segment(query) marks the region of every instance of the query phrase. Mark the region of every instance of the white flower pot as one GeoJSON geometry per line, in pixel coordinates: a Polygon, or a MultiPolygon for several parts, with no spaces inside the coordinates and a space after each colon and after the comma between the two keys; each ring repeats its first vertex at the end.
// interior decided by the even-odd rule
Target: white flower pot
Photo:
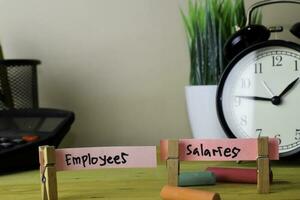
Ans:
{"type": "Polygon", "coordinates": [[[220,124],[217,116],[216,107],[216,100],[215,102],[217,86],[215,85],[201,85],[199,86],[186,86],[185,89],[186,100],[189,119],[192,132],[194,138],[208,139],[223,138],[227,138],[227,137],[220,124]]]}

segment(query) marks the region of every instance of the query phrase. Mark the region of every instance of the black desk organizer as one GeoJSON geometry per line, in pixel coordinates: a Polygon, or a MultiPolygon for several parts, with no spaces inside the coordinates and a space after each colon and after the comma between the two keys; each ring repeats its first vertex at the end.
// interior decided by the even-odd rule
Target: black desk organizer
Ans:
{"type": "Polygon", "coordinates": [[[37,70],[37,66],[41,62],[37,60],[0,60],[0,173],[4,173],[38,168],[39,164],[38,157],[38,147],[42,145],[49,145],[58,146],[71,127],[74,120],[74,112],[54,109],[39,108],[38,101],[37,70]]]}

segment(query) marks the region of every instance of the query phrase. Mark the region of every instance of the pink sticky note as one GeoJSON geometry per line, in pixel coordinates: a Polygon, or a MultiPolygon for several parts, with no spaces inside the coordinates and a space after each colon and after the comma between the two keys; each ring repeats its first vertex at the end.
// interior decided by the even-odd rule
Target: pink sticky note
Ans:
{"type": "Polygon", "coordinates": [[[103,168],[153,168],[157,166],[156,153],[156,146],[133,146],[129,147],[100,147],[80,148],[76,148],[56,149],[56,168],[58,171],[69,170],[90,169],[103,168]]]}
{"type": "MultiPolygon", "coordinates": [[[[219,161],[248,160],[256,160],[258,155],[257,143],[257,139],[253,138],[249,139],[183,139],[179,140],[179,156],[180,160],[185,161],[219,161]]],[[[278,140],[274,138],[269,139],[269,159],[274,160],[279,160],[278,140]]],[[[161,140],[161,159],[167,159],[167,140],[161,140]]]]}

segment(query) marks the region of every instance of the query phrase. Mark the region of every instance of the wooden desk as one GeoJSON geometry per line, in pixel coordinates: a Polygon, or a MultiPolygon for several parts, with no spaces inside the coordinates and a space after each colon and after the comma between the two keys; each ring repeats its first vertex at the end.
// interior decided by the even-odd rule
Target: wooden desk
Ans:
{"type": "MultiPolygon", "coordinates": [[[[159,193],[162,187],[166,182],[167,175],[164,163],[159,163],[158,169],[108,169],[81,171],[74,171],[58,172],[58,191],[60,200],[86,200],[90,199],[111,200],[160,200],[159,193]]],[[[271,194],[257,194],[256,184],[240,184],[218,183],[214,186],[194,187],[216,192],[219,192],[223,200],[282,200],[286,199],[291,200],[300,200],[300,161],[293,161],[288,165],[282,161],[273,163],[272,168],[274,175],[274,182],[271,186],[271,194]]],[[[40,189],[39,172],[37,170],[0,176],[0,200],[41,200],[40,189]]],[[[245,163],[237,164],[234,162],[183,162],[181,166],[181,171],[189,171],[202,170],[209,166],[214,166],[255,167],[255,163],[245,163]]]]}

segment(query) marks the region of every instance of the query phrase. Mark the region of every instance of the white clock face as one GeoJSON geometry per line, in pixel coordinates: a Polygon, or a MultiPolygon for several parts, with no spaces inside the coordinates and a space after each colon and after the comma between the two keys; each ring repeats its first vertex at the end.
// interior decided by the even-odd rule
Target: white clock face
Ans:
{"type": "Polygon", "coordinates": [[[255,138],[261,136],[275,137],[279,139],[279,151],[282,156],[288,155],[300,150],[300,86],[298,78],[300,77],[300,52],[288,47],[278,46],[268,46],[251,52],[238,61],[231,70],[224,82],[221,100],[222,108],[223,112],[223,116],[229,128],[234,135],[239,138],[255,138]]]}

